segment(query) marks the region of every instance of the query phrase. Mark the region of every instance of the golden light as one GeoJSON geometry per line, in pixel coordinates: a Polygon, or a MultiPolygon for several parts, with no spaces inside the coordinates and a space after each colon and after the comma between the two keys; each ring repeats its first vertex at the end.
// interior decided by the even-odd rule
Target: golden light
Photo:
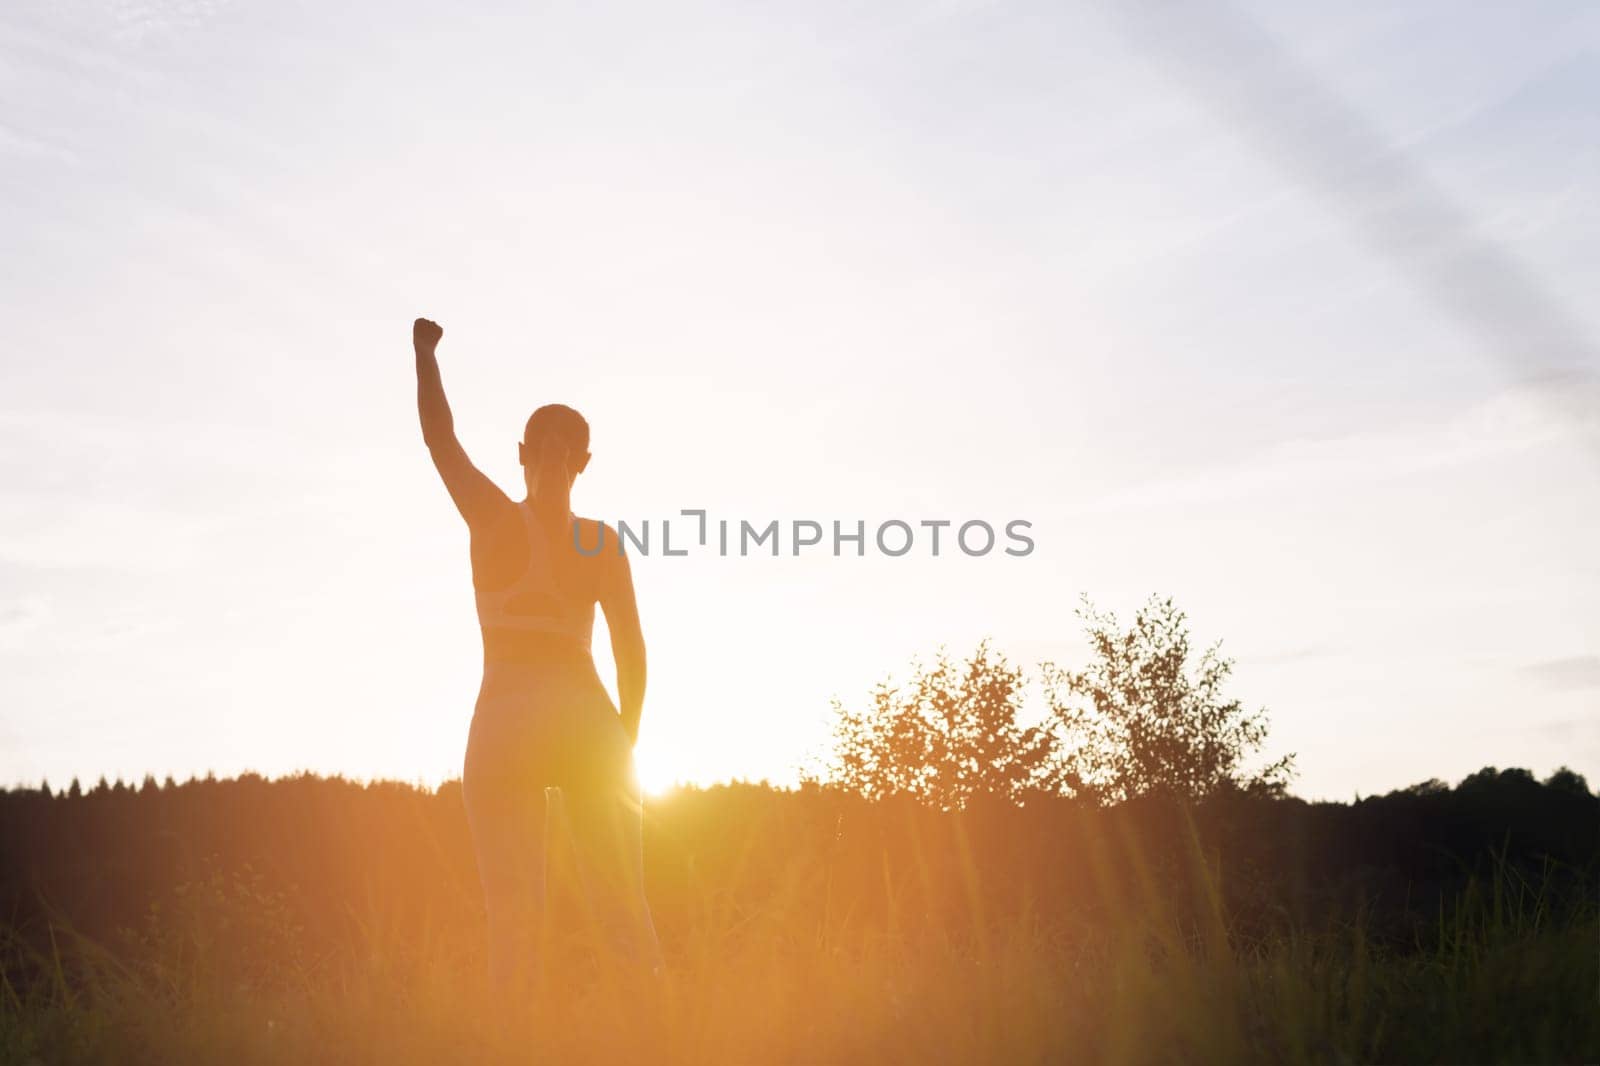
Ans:
{"type": "Polygon", "coordinates": [[[641,789],[647,795],[658,796],[670,791],[682,776],[681,768],[675,767],[670,759],[644,739],[635,750],[635,765],[641,789]]]}

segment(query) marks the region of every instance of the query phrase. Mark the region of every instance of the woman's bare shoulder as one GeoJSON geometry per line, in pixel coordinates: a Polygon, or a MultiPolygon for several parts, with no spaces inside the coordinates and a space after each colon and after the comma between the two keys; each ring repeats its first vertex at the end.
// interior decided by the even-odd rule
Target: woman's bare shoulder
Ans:
{"type": "Polygon", "coordinates": [[[470,552],[475,586],[488,588],[502,586],[514,580],[527,564],[527,540],[519,505],[507,499],[503,506],[497,506],[480,520],[470,525],[470,552]]]}
{"type": "Polygon", "coordinates": [[[485,513],[481,519],[468,527],[474,544],[481,542],[487,545],[507,538],[508,532],[514,530],[516,539],[524,537],[521,531],[522,521],[521,513],[522,505],[505,498],[485,513]]]}
{"type": "Polygon", "coordinates": [[[601,520],[575,515],[575,544],[582,553],[589,556],[614,555],[617,550],[617,534],[615,529],[601,520]]]}

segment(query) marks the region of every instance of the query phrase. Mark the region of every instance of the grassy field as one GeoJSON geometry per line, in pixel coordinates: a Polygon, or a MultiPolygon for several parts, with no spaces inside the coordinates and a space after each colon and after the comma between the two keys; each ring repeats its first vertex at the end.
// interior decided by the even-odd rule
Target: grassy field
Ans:
{"type": "MultiPolygon", "coordinates": [[[[351,787],[343,802],[349,836],[305,837],[293,860],[273,861],[274,844],[196,859],[191,876],[131,902],[134,869],[112,849],[53,883],[85,915],[106,903],[93,935],[76,925],[69,905],[18,918],[4,944],[0,1053],[5,1063],[884,1062],[1572,1062],[1600,1060],[1600,930],[1590,890],[1494,857],[1446,895],[1382,919],[1358,891],[1350,907],[1303,908],[1308,895],[1238,884],[1214,826],[1188,824],[1169,849],[1127,823],[1083,822],[1059,856],[1018,811],[963,817],[882,811],[824,796],[730,790],[667,799],[652,815],[652,893],[670,966],[659,979],[625,969],[600,953],[563,855],[555,855],[548,963],[537,990],[513,1011],[494,1010],[484,981],[481,918],[457,842],[430,838],[429,823],[449,833],[450,796],[387,795],[351,787]],[[321,848],[363,870],[311,893],[288,878],[317,870],[321,848]],[[371,841],[370,821],[380,809],[395,823],[392,837],[371,841]],[[81,874],[95,869],[104,883],[72,894],[81,874]]],[[[157,872],[172,863],[124,839],[123,846],[157,872]]],[[[294,822],[283,839],[309,832],[283,801],[270,819],[294,822]]]]}

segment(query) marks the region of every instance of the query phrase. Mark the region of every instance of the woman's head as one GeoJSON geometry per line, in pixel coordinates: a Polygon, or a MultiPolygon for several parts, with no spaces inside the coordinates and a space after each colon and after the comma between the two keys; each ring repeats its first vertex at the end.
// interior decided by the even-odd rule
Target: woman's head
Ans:
{"type": "Polygon", "coordinates": [[[523,440],[519,445],[519,458],[531,475],[545,449],[554,446],[565,452],[567,470],[574,476],[585,468],[589,459],[589,425],[580,413],[571,407],[561,404],[547,404],[536,409],[526,423],[523,440]]]}

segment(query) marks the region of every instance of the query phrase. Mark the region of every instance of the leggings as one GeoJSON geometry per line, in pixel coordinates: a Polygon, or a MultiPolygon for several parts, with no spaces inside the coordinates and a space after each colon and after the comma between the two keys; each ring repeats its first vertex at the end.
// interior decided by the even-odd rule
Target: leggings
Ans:
{"type": "Polygon", "coordinates": [[[640,798],[630,745],[614,707],[587,655],[578,660],[533,664],[487,661],[469,736],[463,775],[463,793],[488,915],[490,977],[503,990],[531,977],[545,895],[545,849],[548,832],[546,788],[559,789],[588,901],[625,956],[653,969],[660,965],[659,948],[643,890],[640,798]]]}

